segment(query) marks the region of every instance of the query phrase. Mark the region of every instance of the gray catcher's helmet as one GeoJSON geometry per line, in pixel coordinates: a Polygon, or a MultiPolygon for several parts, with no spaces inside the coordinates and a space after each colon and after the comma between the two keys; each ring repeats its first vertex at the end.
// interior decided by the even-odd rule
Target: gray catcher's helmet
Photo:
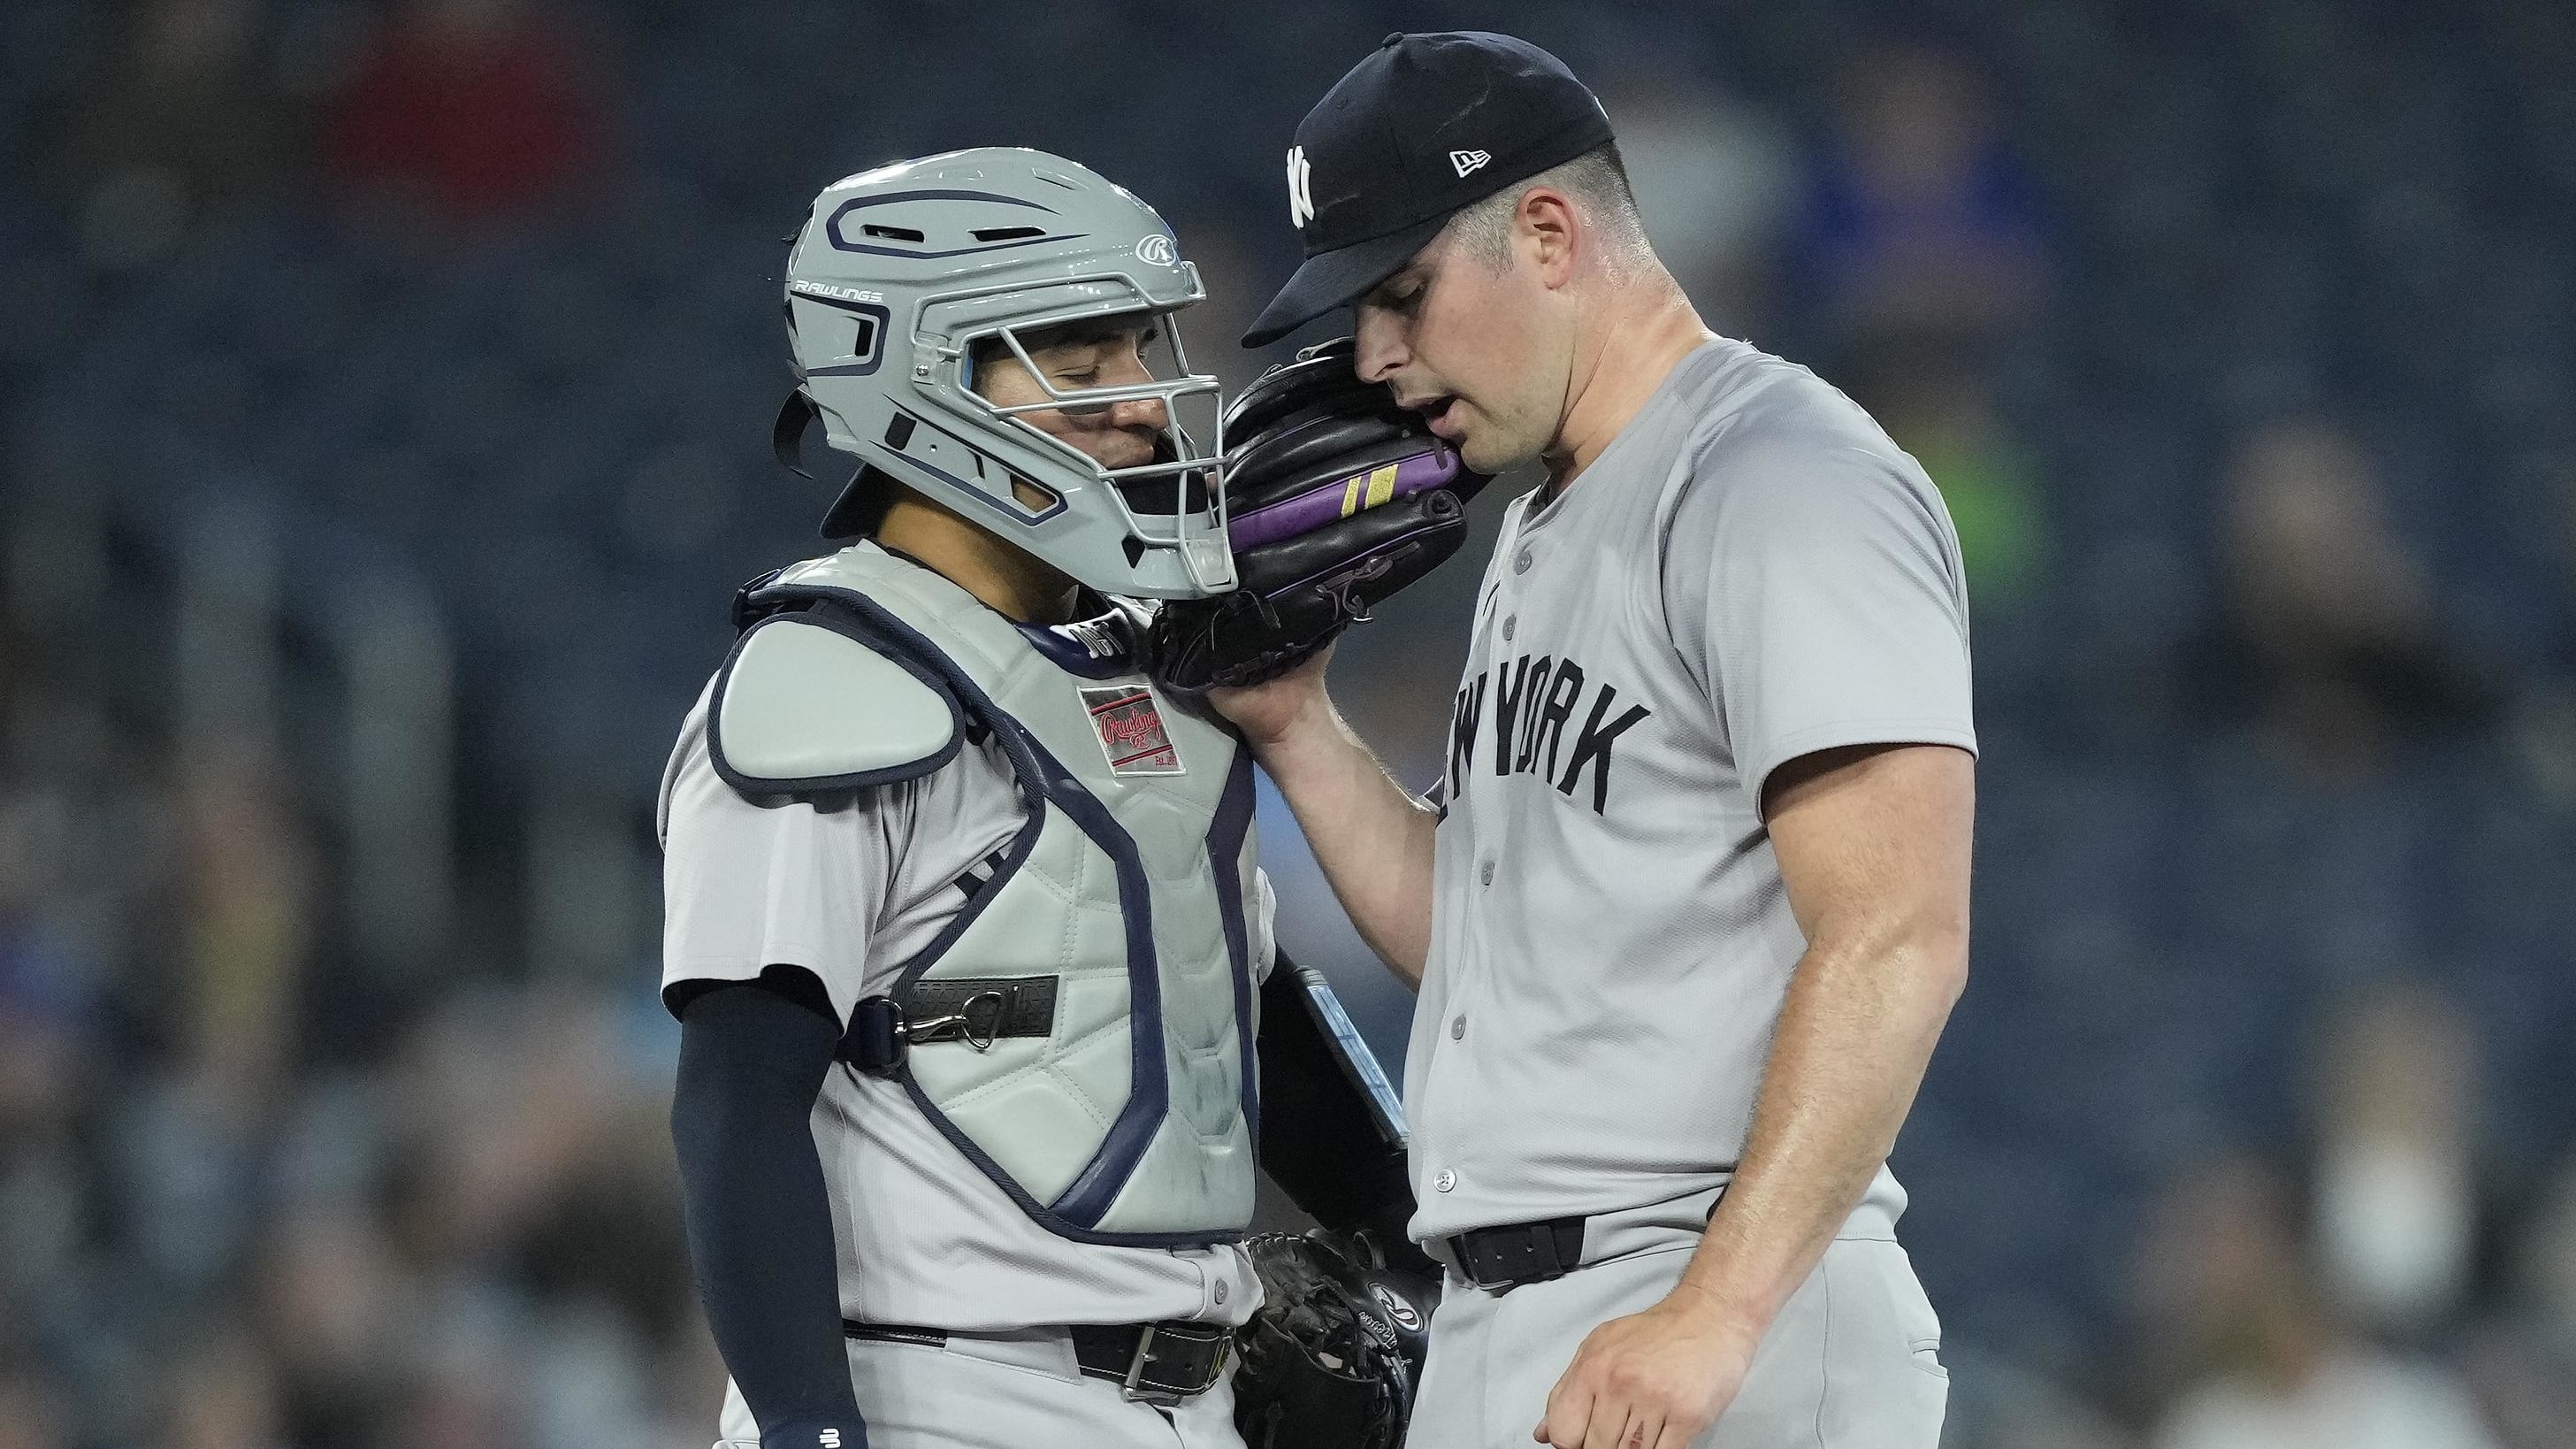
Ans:
{"type": "Polygon", "coordinates": [[[860,532],[883,505],[887,477],[918,491],[1102,593],[1154,598],[1212,597],[1235,586],[1216,469],[1221,455],[1216,378],[1190,373],[1171,314],[1205,297],[1203,283],[1156,212],[1130,193],[1075,163],[1031,149],[982,147],[897,163],[837,181],[818,196],[789,256],[785,287],[788,333],[803,384],[780,421],[784,450],[811,415],[823,421],[830,446],[858,455],[863,465],[824,525],[832,537],[860,532]],[[1126,315],[1154,322],[1160,337],[1149,382],[1061,391],[1036,369],[1021,338],[1059,324],[1126,315]],[[1022,416],[1059,407],[1096,407],[1159,398],[1168,421],[1152,462],[1111,470],[1022,416]],[[999,344],[1030,368],[1049,400],[1015,407],[996,406],[972,389],[977,344],[999,344]],[[1036,508],[1015,496],[1015,476],[1049,496],[1036,508]]]}

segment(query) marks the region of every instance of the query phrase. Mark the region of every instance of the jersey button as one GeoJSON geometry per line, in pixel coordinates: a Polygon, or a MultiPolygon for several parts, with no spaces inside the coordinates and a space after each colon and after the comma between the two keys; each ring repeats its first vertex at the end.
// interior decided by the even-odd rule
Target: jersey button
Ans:
{"type": "Polygon", "coordinates": [[[1466,1029],[1466,1019],[1463,1014],[1454,1018],[1450,1025],[1449,1033],[1453,1041],[1462,1040],[1466,1029]]]}
{"type": "Polygon", "coordinates": [[[1525,547],[1516,554],[1513,565],[1515,574],[1524,573],[1532,566],[1532,555],[1525,547]]]}
{"type": "Polygon", "coordinates": [[[1444,1168],[1434,1178],[1433,1185],[1436,1191],[1446,1193],[1454,1188],[1456,1181],[1456,1176],[1454,1172],[1444,1168]]]}
{"type": "Polygon", "coordinates": [[[1480,873],[1480,878],[1482,885],[1490,887],[1495,874],[1495,865],[1490,859],[1481,864],[1480,873]]]}
{"type": "Polygon", "coordinates": [[[1212,1296],[1215,1303],[1221,1305],[1226,1302],[1228,1295],[1228,1284],[1222,1279],[1213,1284],[1212,1296]]]}
{"type": "Polygon", "coordinates": [[[1503,638],[1508,642],[1514,638],[1516,627],[1516,616],[1507,616],[1502,627],[1503,638]]]}

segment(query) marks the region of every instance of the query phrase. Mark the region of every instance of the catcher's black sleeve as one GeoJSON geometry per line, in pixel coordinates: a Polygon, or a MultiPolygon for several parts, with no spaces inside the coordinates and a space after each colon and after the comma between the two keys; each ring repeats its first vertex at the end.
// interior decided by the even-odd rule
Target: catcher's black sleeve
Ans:
{"type": "Polygon", "coordinates": [[[795,1422],[847,1425],[849,1446],[865,1444],[847,1365],[841,1324],[836,1247],[822,1170],[809,1119],[841,1034],[819,982],[799,968],[772,967],[758,983],[729,983],[701,991],[681,1006],[682,1042],[672,1114],[688,1236],[707,1319],[720,1352],[765,1434],[795,1422]]]}
{"type": "Polygon", "coordinates": [[[1262,989],[1261,1028],[1257,1043],[1261,1088],[1259,1161],[1279,1187],[1321,1226],[1338,1229],[1373,1227],[1402,1243],[1402,1226],[1413,1208],[1403,1139],[1371,1102],[1360,1073],[1323,1019],[1308,982],[1316,974],[1294,965],[1282,954],[1262,989]]]}

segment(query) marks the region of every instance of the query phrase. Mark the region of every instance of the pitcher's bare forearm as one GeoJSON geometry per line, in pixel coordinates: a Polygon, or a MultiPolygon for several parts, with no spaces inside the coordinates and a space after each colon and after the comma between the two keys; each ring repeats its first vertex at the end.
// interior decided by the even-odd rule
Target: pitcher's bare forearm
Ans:
{"type": "Polygon", "coordinates": [[[1852,746],[1805,755],[1773,772],[1766,815],[1790,907],[1807,942],[1778,1019],[1745,1149],[1678,1285],[1654,1306],[1594,1328],[1556,1382],[1533,1440],[1559,1446],[1640,1443],[1678,1449],[1722,1416],[1743,1386],[1771,1323],[1798,1286],[1809,1280],[1893,1144],[1966,973],[1974,773],[1967,753],[1938,745],[1852,746]]]}
{"type": "Polygon", "coordinates": [[[1435,809],[1400,787],[1334,708],[1322,685],[1322,657],[1285,678],[1248,689],[1212,691],[1215,706],[1237,722],[1295,815],[1336,896],[1366,943],[1407,985],[1419,985],[1430,937],[1435,809]]]}
{"type": "Polygon", "coordinates": [[[1683,1282],[1723,1318],[1760,1331],[1813,1268],[1892,1147],[1966,975],[1973,774],[1966,754],[1937,746],[1832,752],[1800,762],[1812,776],[1776,800],[1771,825],[1793,906],[1810,941],[1787,991],[1744,1155],[1683,1282]]]}
{"type": "Polygon", "coordinates": [[[1802,959],[1782,1013],[1744,1158],[1682,1282],[1726,1321],[1764,1328],[1813,1269],[1891,1150],[1966,973],[1965,939],[1939,932],[1932,937],[1809,953],[1802,959]]]}

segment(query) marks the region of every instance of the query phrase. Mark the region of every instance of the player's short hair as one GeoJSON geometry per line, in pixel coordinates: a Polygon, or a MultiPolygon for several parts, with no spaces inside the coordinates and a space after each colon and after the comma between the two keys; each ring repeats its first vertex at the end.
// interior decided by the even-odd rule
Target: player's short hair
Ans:
{"type": "Polygon", "coordinates": [[[1509,264],[1512,223],[1520,199],[1532,186],[1550,186],[1574,198],[1590,219],[1602,226],[1619,249],[1644,246],[1645,234],[1628,174],[1615,142],[1607,143],[1459,209],[1449,224],[1450,233],[1481,263],[1496,271],[1509,264]]]}

